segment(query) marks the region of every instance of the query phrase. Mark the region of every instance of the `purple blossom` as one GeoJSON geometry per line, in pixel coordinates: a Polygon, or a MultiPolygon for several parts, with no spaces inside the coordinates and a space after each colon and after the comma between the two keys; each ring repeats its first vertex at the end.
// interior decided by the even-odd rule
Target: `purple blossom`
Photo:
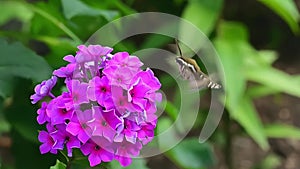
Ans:
{"type": "Polygon", "coordinates": [[[151,91],[156,91],[160,89],[161,87],[161,85],[158,79],[154,75],[153,71],[151,69],[147,68],[146,71],[142,71],[138,72],[138,73],[133,80],[134,81],[135,81],[139,78],[141,78],[144,83],[148,85],[151,89],[151,91]]]}
{"type": "Polygon", "coordinates": [[[95,166],[103,162],[109,162],[114,159],[119,161],[122,166],[126,166],[130,165],[132,158],[139,155],[142,146],[150,142],[154,137],[154,131],[157,122],[156,109],[156,102],[161,101],[162,96],[158,91],[162,85],[150,69],[143,71],[140,67],[144,64],[135,56],[131,56],[126,52],[120,52],[115,54],[111,54],[113,48],[96,45],[90,45],[88,46],[80,45],[75,56],[71,55],[64,56],[64,60],[68,62],[67,66],[54,70],[52,79],[44,81],[35,87],[35,94],[31,96],[32,102],[34,104],[46,96],[50,96],[50,102],[43,102],[37,112],[37,123],[46,125],[47,131],[41,131],[38,138],[41,143],[40,150],[42,154],[47,153],[56,153],[66,148],[70,158],[74,149],[80,149],[85,156],[88,156],[90,166],[95,166]],[[56,97],[51,92],[51,91],[57,80],[56,76],[64,79],[66,90],[56,97]]]}
{"type": "Polygon", "coordinates": [[[115,110],[113,109],[105,111],[102,111],[100,107],[93,107],[94,117],[94,119],[88,124],[92,129],[93,127],[93,136],[102,136],[108,140],[108,141],[113,142],[114,137],[116,134],[116,130],[121,124],[122,126],[122,120],[115,114],[115,110]]]}
{"type": "Polygon", "coordinates": [[[103,70],[103,72],[110,80],[110,85],[116,86],[120,86],[121,87],[124,89],[128,89],[129,86],[131,81],[135,74],[129,68],[125,67],[114,69],[113,69],[109,67],[103,70]]]}
{"type": "Polygon", "coordinates": [[[37,110],[37,114],[38,114],[37,118],[37,122],[40,124],[44,124],[46,122],[50,122],[50,118],[48,116],[46,112],[47,106],[48,105],[47,102],[43,102],[41,105],[41,108],[37,110]]]}
{"type": "Polygon", "coordinates": [[[66,120],[70,120],[72,117],[74,113],[74,110],[72,109],[67,109],[66,104],[67,103],[63,96],[61,95],[56,98],[52,99],[49,103],[46,110],[48,116],[51,120],[51,122],[53,125],[65,123],[66,120]]]}
{"type": "Polygon", "coordinates": [[[43,144],[39,147],[41,154],[44,154],[49,152],[55,154],[57,153],[57,149],[55,149],[53,148],[55,143],[55,141],[48,132],[44,131],[40,131],[38,136],[38,140],[43,144]]]}
{"type": "Polygon", "coordinates": [[[117,87],[113,86],[111,91],[112,93],[112,98],[111,102],[108,102],[105,107],[108,109],[115,109],[122,115],[127,111],[134,111],[134,109],[131,103],[129,102],[128,101],[128,97],[126,92],[121,87],[117,87]]]}
{"type": "Polygon", "coordinates": [[[130,165],[132,160],[131,157],[135,157],[138,156],[140,151],[142,147],[142,144],[140,142],[136,142],[136,144],[133,144],[124,140],[123,142],[119,143],[115,154],[115,159],[124,167],[130,165]]]}
{"type": "Polygon", "coordinates": [[[124,119],[124,125],[122,126],[123,130],[121,130],[121,132],[117,134],[114,140],[116,142],[121,142],[125,139],[124,138],[129,142],[130,142],[134,144],[136,143],[137,135],[138,133],[136,132],[140,130],[140,129],[139,125],[134,121],[128,119],[124,119]]]}
{"type": "Polygon", "coordinates": [[[140,77],[136,82],[132,84],[128,91],[128,101],[133,103],[133,104],[137,111],[141,111],[140,112],[144,110],[146,106],[147,103],[146,94],[152,89],[142,81],[140,77]]]}
{"type": "Polygon", "coordinates": [[[140,141],[141,139],[141,141],[143,144],[144,145],[150,142],[154,137],[154,133],[155,125],[154,125],[150,123],[144,123],[140,126],[140,130],[138,132],[137,136],[140,141]]]}
{"type": "Polygon", "coordinates": [[[78,80],[74,80],[70,81],[71,86],[70,84],[68,87],[68,88],[71,93],[73,100],[73,104],[76,106],[83,103],[89,103],[87,96],[87,90],[88,84],[83,82],[81,82],[78,80]]]}
{"type": "Polygon", "coordinates": [[[108,47],[103,47],[100,45],[90,45],[87,47],[84,45],[79,45],[78,47],[79,51],[77,53],[75,57],[76,58],[76,62],[79,63],[87,62],[91,61],[100,60],[100,56],[104,56],[110,53],[113,49],[108,47]]]}
{"type": "Polygon", "coordinates": [[[67,125],[66,130],[67,131],[74,136],[77,136],[79,140],[83,143],[86,143],[90,138],[92,134],[92,128],[90,128],[88,124],[92,119],[93,121],[93,114],[92,110],[89,109],[83,112],[82,112],[78,110],[76,114],[78,116],[74,116],[71,120],[67,125]]]}
{"type": "MultiPolygon", "coordinates": [[[[91,167],[93,167],[99,164],[103,161],[104,162],[108,162],[113,160],[114,156],[112,152],[112,150],[107,150],[107,148],[104,149],[101,145],[95,143],[93,140],[97,140],[94,138],[85,143],[81,148],[82,153],[86,156],[88,156],[88,159],[91,167]]],[[[101,139],[100,142],[105,142],[105,140],[103,139],[101,139]]]]}
{"type": "Polygon", "coordinates": [[[58,77],[65,78],[69,79],[72,78],[74,72],[76,68],[76,62],[75,57],[71,55],[68,55],[63,58],[64,60],[69,62],[69,63],[66,67],[62,67],[57,70],[54,71],[53,74],[54,75],[58,77]]]}
{"type": "Polygon", "coordinates": [[[110,61],[107,65],[109,67],[115,68],[113,69],[120,68],[129,68],[130,71],[138,73],[136,72],[138,72],[140,68],[143,64],[139,59],[139,58],[135,56],[131,56],[126,52],[119,52],[115,54],[114,55],[110,61]]]}
{"type": "Polygon", "coordinates": [[[90,100],[95,101],[97,101],[101,106],[105,106],[105,102],[109,101],[109,97],[111,96],[111,86],[109,85],[109,81],[107,77],[105,76],[104,76],[101,78],[97,76],[90,80],[87,92],[87,96],[90,100]]]}
{"type": "Polygon", "coordinates": [[[52,139],[53,137],[55,141],[56,140],[54,145],[53,147],[54,149],[63,150],[64,145],[66,145],[67,150],[69,158],[70,157],[72,157],[72,149],[76,148],[80,148],[81,146],[80,142],[77,137],[76,137],[72,135],[68,132],[66,130],[66,126],[65,124],[61,124],[56,126],[57,130],[56,131],[51,133],[52,139]]]}
{"type": "Polygon", "coordinates": [[[31,95],[30,99],[32,99],[31,103],[34,104],[38,102],[38,101],[42,99],[46,96],[50,96],[50,97],[54,98],[54,96],[51,92],[52,89],[55,85],[57,81],[57,77],[56,76],[52,76],[52,78],[44,81],[42,81],[42,83],[37,85],[34,90],[35,90],[35,94],[31,95]]]}

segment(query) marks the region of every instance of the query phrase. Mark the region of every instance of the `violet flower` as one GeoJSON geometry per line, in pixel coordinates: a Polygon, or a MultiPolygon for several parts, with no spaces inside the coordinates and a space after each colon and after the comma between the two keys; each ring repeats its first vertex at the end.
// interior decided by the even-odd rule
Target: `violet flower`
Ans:
{"type": "Polygon", "coordinates": [[[54,140],[48,132],[44,131],[40,131],[38,136],[38,140],[42,143],[39,148],[42,155],[43,154],[47,153],[49,152],[55,154],[57,153],[57,149],[54,149],[55,140],[54,140]]]}
{"type": "Polygon", "coordinates": [[[76,148],[80,148],[81,146],[80,142],[77,137],[76,137],[72,135],[68,132],[64,129],[66,129],[66,125],[65,124],[61,124],[56,126],[57,130],[56,131],[51,133],[52,139],[53,137],[56,141],[53,147],[54,149],[63,150],[64,146],[65,145],[66,145],[67,151],[69,157],[72,157],[72,149],[76,148]]]}
{"type": "Polygon", "coordinates": [[[108,141],[113,142],[114,137],[116,134],[116,130],[118,127],[118,126],[122,125],[122,120],[115,114],[115,110],[102,111],[99,107],[94,107],[93,109],[94,115],[94,119],[87,124],[92,128],[93,128],[93,136],[102,136],[108,140],[108,141]]]}
{"type": "Polygon", "coordinates": [[[47,131],[40,131],[38,138],[41,143],[40,150],[42,154],[49,153],[56,153],[66,148],[69,157],[71,157],[74,149],[80,149],[84,156],[87,156],[91,167],[95,166],[103,162],[109,162],[115,159],[123,166],[130,165],[132,158],[138,156],[143,146],[151,141],[154,137],[154,132],[157,122],[156,109],[156,102],[161,101],[162,95],[158,92],[161,86],[160,82],[154,75],[151,69],[141,70],[142,63],[137,56],[131,56],[126,52],[122,52],[111,54],[112,48],[99,45],[90,45],[88,46],[80,45],[75,56],[71,55],[64,56],[64,60],[68,62],[66,66],[55,70],[51,79],[44,81],[35,87],[35,93],[30,98],[34,104],[47,96],[51,97],[49,102],[42,102],[41,107],[37,112],[37,123],[46,125],[47,131]],[[57,77],[64,79],[65,87],[66,91],[55,97],[51,92],[57,80],[57,77]]]}
{"type": "Polygon", "coordinates": [[[93,113],[91,110],[87,110],[83,112],[78,111],[76,114],[67,125],[66,130],[67,131],[71,134],[78,137],[78,138],[82,143],[86,143],[90,138],[92,134],[92,128],[90,128],[88,124],[92,119],[93,121],[93,113]]]}
{"type": "Polygon", "coordinates": [[[52,76],[52,78],[44,81],[42,81],[42,83],[37,85],[34,90],[35,90],[35,94],[31,95],[30,99],[32,99],[31,103],[33,104],[37,103],[37,102],[45,97],[46,96],[48,96],[52,98],[56,97],[51,93],[52,88],[55,86],[55,85],[57,81],[57,77],[56,76],[52,76]]]}
{"type": "MultiPolygon", "coordinates": [[[[97,144],[92,140],[96,140],[94,139],[92,139],[90,140],[84,144],[81,148],[82,153],[86,156],[88,156],[88,159],[91,167],[93,167],[99,164],[103,161],[104,162],[108,162],[113,160],[114,156],[112,152],[112,150],[108,150],[103,148],[103,147],[98,144],[97,144]]],[[[104,141],[106,140],[101,140],[104,141]]]]}
{"type": "Polygon", "coordinates": [[[38,114],[37,118],[37,122],[40,124],[43,124],[47,122],[50,122],[50,118],[48,116],[46,112],[47,106],[48,105],[47,102],[43,102],[40,109],[37,110],[37,114],[38,114]]]}

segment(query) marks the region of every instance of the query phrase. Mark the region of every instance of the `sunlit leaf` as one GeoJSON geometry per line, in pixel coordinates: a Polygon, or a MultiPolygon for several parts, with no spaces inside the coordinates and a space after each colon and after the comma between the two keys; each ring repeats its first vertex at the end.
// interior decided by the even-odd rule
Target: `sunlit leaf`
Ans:
{"type": "Polygon", "coordinates": [[[281,162],[280,157],[274,154],[269,154],[271,155],[268,155],[263,159],[262,160],[259,164],[255,165],[255,167],[253,168],[258,169],[273,169],[278,168],[281,164],[281,162]]]}
{"type": "Polygon", "coordinates": [[[167,152],[168,158],[169,157],[177,164],[183,168],[196,169],[206,168],[210,167],[215,163],[215,159],[214,154],[212,148],[209,144],[205,143],[199,143],[198,139],[194,138],[189,138],[184,140],[175,147],[169,151],[167,152]]]}
{"type": "Polygon", "coordinates": [[[281,91],[294,96],[300,97],[300,90],[299,85],[300,87],[300,81],[296,79],[292,76],[279,70],[272,68],[262,68],[256,67],[252,69],[249,69],[246,73],[247,77],[251,80],[260,83],[273,89],[281,91]]]}
{"type": "Polygon", "coordinates": [[[281,17],[281,18],[285,20],[285,21],[290,27],[292,31],[296,33],[297,32],[299,31],[298,21],[299,21],[300,16],[295,3],[293,0],[257,0],[262,3],[268,7],[281,17]]]}
{"type": "MultiPolygon", "coordinates": [[[[203,32],[204,34],[209,35],[212,31],[214,28],[221,11],[223,3],[223,0],[213,0],[215,1],[207,0],[190,0],[185,8],[183,12],[182,18],[186,19],[187,20],[193,24],[203,32]]],[[[183,30],[180,31],[184,31],[184,28],[183,30]]]]}
{"type": "Polygon", "coordinates": [[[27,22],[33,17],[33,11],[28,8],[24,3],[16,1],[1,1],[0,9],[1,13],[0,18],[0,25],[4,23],[5,23],[11,19],[19,19],[20,21],[27,22]]]}
{"type": "Polygon", "coordinates": [[[55,165],[50,167],[50,169],[66,169],[66,165],[58,160],[57,160],[55,165]]]}
{"type": "Polygon", "coordinates": [[[63,11],[66,18],[69,19],[73,18],[73,17],[81,15],[88,16],[102,16],[106,18],[109,21],[116,17],[118,14],[118,12],[116,11],[100,9],[93,8],[85,4],[79,0],[71,0],[73,1],[66,0],[62,0],[63,11]]]}
{"type": "Polygon", "coordinates": [[[264,132],[264,128],[259,116],[257,112],[250,99],[245,96],[241,99],[241,100],[236,110],[235,108],[231,114],[233,119],[235,119],[246,131],[258,144],[262,149],[268,149],[269,147],[267,140],[267,138],[264,132]]]}
{"type": "Polygon", "coordinates": [[[60,36],[65,35],[65,31],[66,27],[65,25],[63,16],[60,11],[58,7],[60,7],[58,3],[57,5],[53,0],[49,0],[48,2],[40,2],[33,4],[28,4],[28,5],[35,13],[35,14],[31,21],[30,28],[30,33],[33,35],[39,35],[56,36],[60,36]]]}
{"type": "Polygon", "coordinates": [[[258,86],[249,87],[247,91],[248,96],[251,98],[256,98],[263,97],[263,96],[275,94],[280,92],[281,91],[268,87],[270,86],[260,85],[256,85],[258,86]]]}
{"type": "Polygon", "coordinates": [[[296,139],[300,139],[300,128],[295,127],[290,125],[282,124],[270,124],[266,126],[265,127],[265,132],[268,137],[273,138],[285,138],[296,139]]]}
{"type": "Polygon", "coordinates": [[[9,132],[9,131],[11,127],[9,123],[7,121],[3,116],[4,115],[0,114],[0,135],[5,132],[9,132]]]}
{"type": "Polygon", "coordinates": [[[238,105],[240,100],[243,96],[245,90],[246,80],[244,74],[244,61],[245,53],[244,42],[247,38],[247,30],[240,24],[228,22],[223,22],[220,26],[218,33],[220,35],[214,42],[216,48],[219,54],[225,72],[225,83],[226,81],[225,89],[227,92],[227,98],[228,104],[230,111],[234,110],[238,105]]]}

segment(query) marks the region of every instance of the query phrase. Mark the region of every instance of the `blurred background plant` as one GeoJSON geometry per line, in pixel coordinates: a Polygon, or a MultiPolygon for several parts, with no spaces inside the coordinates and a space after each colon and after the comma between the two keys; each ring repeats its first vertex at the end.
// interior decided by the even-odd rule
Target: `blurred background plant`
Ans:
{"type": "MultiPolygon", "coordinates": [[[[226,109],[220,125],[211,138],[205,144],[199,144],[198,136],[206,116],[207,108],[200,109],[197,121],[187,138],[173,149],[161,155],[145,159],[134,160],[133,164],[127,168],[164,168],[185,169],[214,168],[273,169],[278,168],[291,169],[300,167],[300,128],[300,99],[300,71],[300,67],[299,14],[297,4],[300,5],[300,1],[286,0],[180,0],[148,1],[144,0],[105,0],[99,1],[77,0],[50,0],[46,1],[28,0],[0,0],[0,168],[9,169],[29,168],[34,169],[48,168],[59,169],[66,168],[63,154],[55,155],[41,155],[38,148],[39,144],[37,138],[38,132],[41,128],[35,120],[37,107],[31,105],[29,97],[33,92],[34,85],[45,79],[49,78],[52,70],[64,65],[62,57],[68,54],[74,54],[77,45],[83,43],[100,27],[113,20],[126,15],[139,12],[154,11],[167,13],[179,16],[189,21],[205,33],[212,41],[217,50],[224,68],[226,85],[226,109]]],[[[163,47],[169,43],[174,43],[172,38],[157,35],[151,36],[132,37],[123,41],[114,47],[116,51],[123,50],[130,52],[149,47],[163,47]]],[[[180,99],[177,94],[173,99],[167,103],[165,115],[159,119],[157,133],[169,127],[176,118],[179,108],[175,106],[180,99]]],[[[165,92],[172,87],[174,81],[164,74],[159,75],[165,92]]],[[[69,168],[87,168],[87,161],[74,158],[69,168]]],[[[99,168],[121,168],[118,163],[110,163],[99,168]]],[[[204,92],[203,97],[205,98],[208,92],[204,92]]]]}

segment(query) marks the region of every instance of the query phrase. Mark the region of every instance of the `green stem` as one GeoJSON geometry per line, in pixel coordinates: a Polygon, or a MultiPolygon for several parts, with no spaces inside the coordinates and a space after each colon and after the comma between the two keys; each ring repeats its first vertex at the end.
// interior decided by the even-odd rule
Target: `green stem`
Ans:
{"type": "Polygon", "coordinates": [[[225,127],[226,139],[226,143],[224,152],[225,160],[226,164],[228,169],[233,169],[232,156],[232,135],[233,137],[231,130],[231,126],[232,122],[230,118],[230,116],[228,111],[226,111],[225,114],[224,122],[225,124],[224,129],[225,127]]]}
{"type": "Polygon", "coordinates": [[[66,26],[61,22],[54,17],[49,14],[45,11],[33,5],[27,4],[32,10],[43,17],[51,22],[59,28],[64,32],[71,38],[77,43],[75,44],[82,44],[82,42],[79,37],[74,34],[76,33],[74,33],[66,26]]]}
{"type": "Polygon", "coordinates": [[[64,157],[66,160],[68,164],[70,160],[69,159],[66,155],[67,154],[65,154],[61,151],[59,151],[64,157]]]}

